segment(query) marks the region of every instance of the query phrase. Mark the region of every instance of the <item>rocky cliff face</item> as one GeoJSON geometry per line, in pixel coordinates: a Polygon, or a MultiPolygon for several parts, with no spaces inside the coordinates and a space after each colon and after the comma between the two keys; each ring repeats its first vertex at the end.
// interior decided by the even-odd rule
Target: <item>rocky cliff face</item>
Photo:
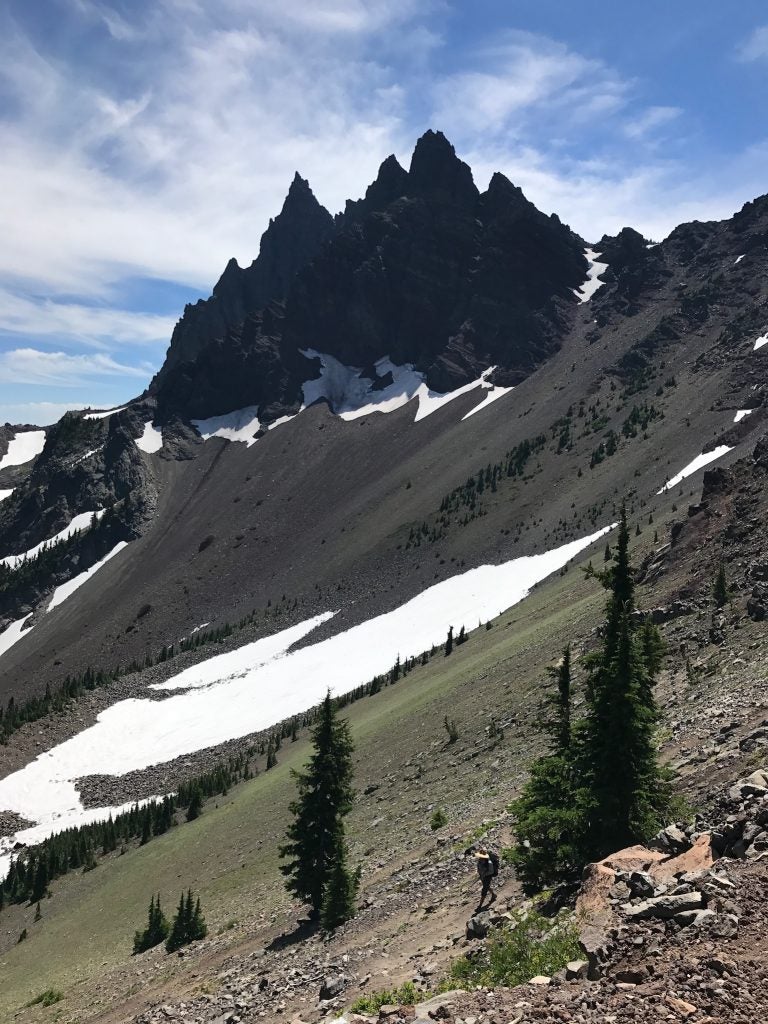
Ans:
{"type": "Polygon", "coordinates": [[[442,134],[429,131],[418,141],[407,173],[390,155],[363,199],[349,203],[334,225],[301,179],[295,179],[282,213],[264,234],[260,256],[247,271],[230,262],[210,299],[188,308],[175,331],[168,358],[152,387],[163,415],[207,417],[253,403],[279,411],[298,408],[302,380],[313,376],[299,352],[309,347],[329,353],[347,364],[365,368],[386,354],[397,363],[414,363],[436,390],[448,390],[475,378],[490,365],[498,365],[497,382],[516,384],[556,350],[571,321],[576,302],[573,292],[585,280],[587,268],[582,241],[555,217],[542,214],[502,174],[495,174],[486,192],[480,195],[471,173],[442,134]],[[261,310],[268,302],[284,302],[284,313],[261,310]]]}
{"type": "Polygon", "coordinates": [[[187,306],[174,331],[164,365],[153,383],[153,388],[159,389],[175,367],[194,361],[206,346],[221,340],[230,328],[239,327],[249,313],[259,310],[273,301],[280,302],[286,298],[296,272],[312,260],[333,231],[333,218],[317,201],[306,180],[296,173],[280,214],[272,220],[262,236],[259,255],[248,268],[241,268],[235,259],[231,259],[209,298],[187,306]]]}

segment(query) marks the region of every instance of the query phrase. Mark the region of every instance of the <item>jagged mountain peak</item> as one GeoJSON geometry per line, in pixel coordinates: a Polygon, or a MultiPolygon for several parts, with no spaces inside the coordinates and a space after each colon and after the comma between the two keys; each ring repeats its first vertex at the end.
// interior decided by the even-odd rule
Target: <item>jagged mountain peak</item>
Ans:
{"type": "Polygon", "coordinates": [[[412,157],[408,174],[409,193],[432,199],[438,199],[463,205],[470,205],[475,203],[479,195],[470,167],[458,157],[454,147],[442,132],[429,129],[417,141],[412,157]]]}

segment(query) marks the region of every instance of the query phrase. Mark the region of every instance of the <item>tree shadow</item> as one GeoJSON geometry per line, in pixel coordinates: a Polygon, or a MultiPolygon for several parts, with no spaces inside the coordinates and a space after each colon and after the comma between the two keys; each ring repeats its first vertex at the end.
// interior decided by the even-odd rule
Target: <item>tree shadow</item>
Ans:
{"type": "Polygon", "coordinates": [[[299,920],[296,926],[292,931],[284,933],[276,937],[266,946],[266,950],[272,952],[283,950],[306,940],[316,933],[319,929],[319,921],[304,918],[299,920]]]}

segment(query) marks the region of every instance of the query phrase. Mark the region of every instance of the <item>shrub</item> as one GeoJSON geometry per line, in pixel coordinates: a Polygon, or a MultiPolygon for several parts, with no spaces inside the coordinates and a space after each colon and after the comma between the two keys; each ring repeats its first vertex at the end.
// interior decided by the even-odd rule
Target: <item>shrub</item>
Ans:
{"type": "Polygon", "coordinates": [[[417,990],[412,982],[405,982],[401,987],[389,990],[380,990],[359,998],[350,1008],[350,1013],[373,1015],[377,1014],[383,1005],[414,1005],[426,998],[426,994],[417,990]]]}
{"type": "Polygon", "coordinates": [[[36,1005],[40,1005],[46,1007],[53,1005],[63,999],[63,995],[60,991],[53,989],[48,989],[26,1004],[26,1007],[31,1007],[36,1005]]]}
{"type": "Polygon", "coordinates": [[[513,924],[491,932],[486,945],[479,956],[471,960],[466,957],[459,958],[451,965],[450,984],[457,983],[462,987],[503,985],[510,987],[528,982],[535,975],[551,976],[580,954],[577,932],[571,920],[563,917],[548,919],[533,911],[526,914],[518,914],[513,924]]]}
{"type": "Polygon", "coordinates": [[[447,824],[448,819],[445,811],[441,808],[437,808],[433,813],[430,820],[431,829],[434,831],[438,830],[447,824]]]}

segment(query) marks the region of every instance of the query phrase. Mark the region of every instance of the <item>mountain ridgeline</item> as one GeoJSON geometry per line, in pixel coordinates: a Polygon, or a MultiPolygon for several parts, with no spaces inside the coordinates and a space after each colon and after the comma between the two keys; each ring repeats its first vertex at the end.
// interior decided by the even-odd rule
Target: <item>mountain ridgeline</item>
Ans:
{"type": "Polygon", "coordinates": [[[397,364],[412,363],[434,390],[444,392],[471,381],[493,364],[499,384],[517,384],[554,351],[571,324],[576,301],[574,293],[588,273],[583,241],[556,217],[541,214],[505,176],[495,173],[486,192],[480,194],[467,167],[441,133],[429,131],[417,143],[408,172],[390,155],[360,201],[350,201],[335,221],[316,200],[306,181],[296,175],[281,212],[263,235],[259,257],[245,270],[231,260],[209,299],[187,307],[175,330],[165,364],[150,387],[161,421],[173,416],[206,418],[256,403],[263,423],[300,408],[302,383],[315,375],[313,364],[300,353],[309,347],[333,355],[345,364],[363,368],[373,377],[372,364],[386,354],[397,364]]]}

